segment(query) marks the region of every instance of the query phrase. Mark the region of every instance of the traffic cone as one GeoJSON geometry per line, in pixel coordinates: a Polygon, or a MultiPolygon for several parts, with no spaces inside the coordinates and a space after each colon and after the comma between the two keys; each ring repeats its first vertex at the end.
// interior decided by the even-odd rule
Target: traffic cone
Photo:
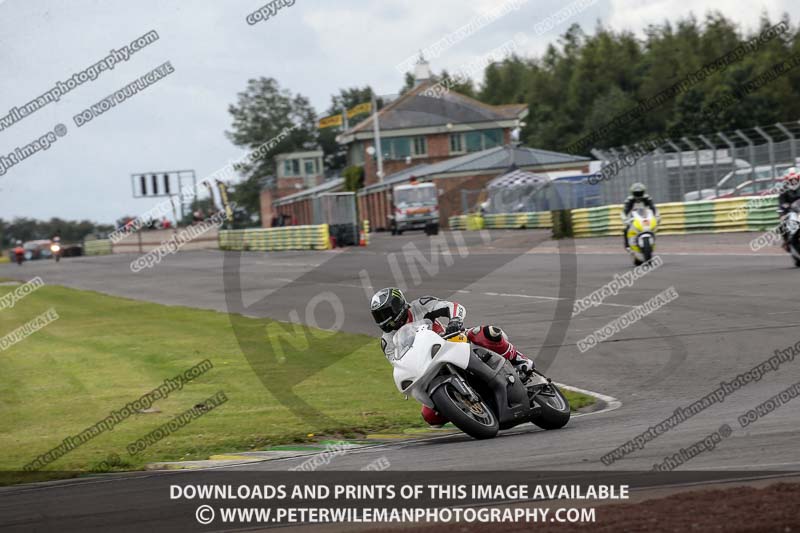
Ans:
{"type": "Polygon", "coordinates": [[[365,233],[362,228],[361,232],[360,230],[360,235],[359,246],[363,247],[366,246],[366,238],[365,233]]]}

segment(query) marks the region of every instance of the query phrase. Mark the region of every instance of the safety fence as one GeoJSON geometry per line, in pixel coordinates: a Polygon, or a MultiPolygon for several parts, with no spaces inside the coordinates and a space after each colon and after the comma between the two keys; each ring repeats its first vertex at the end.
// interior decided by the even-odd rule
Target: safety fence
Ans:
{"type": "Polygon", "coordinates": [[[258,228],[238,230],[220,230],[219,235],[219,248],[225,250],[279,251],[286,250],[325,250],[330,248],[329,226],[325,224],[315,225],[293,226],[273,228],[258,228]]]}
{"type": "Polygon", "coordinates": [[[449,227],[454,230],[501,229],[546,229],[552,227],[551,213],[548,211],[541,212],[513,213],[478,215],[464,215],[454,216],[449,218],[449,227]]]}
{"type": "MultiPolygon", "coordinates": [[[[662,234],[683,234],[697,232],[713,233],[747,231],[763,231],[778,225],[777,196],[750,197],[709,201],[664,203],[658,205],[661,221],[657,231],[662,234]]],[[[553,227],[550,212],[487,215],[465,215],[450,217],[449,222],[450,228],[455,230],[486,229],[532,229],[553,227]]],[[[618,235],[622,233],[621,204],[600,207],[576,209],[571,210],[572,231],[575,237],[588,237],[618,235]]]]}
{"type": "Polygon", "coordinates": [[[622,203],[633,183],[642,182],[652,196],[663,201],[679,202],[705,200],[733,193],[740,197],[746,194],[765,194],[767,190],[778,185],[779,179],[789,168],[800,166],[800,122],[793,120],[771,125],[746,127],[732,132],[707,131],[703,134],[671,132],[666,137],[651,137],[641,142],[613,148],[593,149],[592,153],[597,159],[609,162],[610,166],[621,163],[617,171],[598,182],[595,193],[600,199],[599,205],[622,203]],[[655,150],[651,140],[657,143],[655,150]],[[643,157],[637,153],[647,153],[643,157]]]}
{"type": "Polygon", "coordinates": [[[83,245],[83,251],[84,255],[104,255],[113,253],[111,240],[107,239],[92,239],[90,240],[84,240],[83,245]]]}

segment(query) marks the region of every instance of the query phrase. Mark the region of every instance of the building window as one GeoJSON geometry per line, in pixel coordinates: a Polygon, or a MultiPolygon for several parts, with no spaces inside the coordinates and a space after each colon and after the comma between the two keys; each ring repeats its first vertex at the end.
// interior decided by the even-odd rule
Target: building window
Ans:
{"type": "Polygon", "coordinates": [[[503,133],[501,129],[473,131],[462,133],[450,134],[450,153],[476,152],[502,145],[503,133]]]}
{"type": "Polygon", "coordinates": [[[410,138],[406,137],[399,137],[395,138],[391,138],[381,139],[381,149],[383,153],[383,158],[387,160],[402,159],[411,156],[411,145],[410,138]]]}
{"type": "Polygon", "coordinates": [[[463,143],[463,134],[450,134],[449,138],[450,142],[450,154],[462,153],[464,152],[463,143]]]}
{"type": "Polygon", "coordinates": [[[424,136],[413,137],[413,155],[417,157],[423,156],[427,156],[427,140],[424,136]]]}
{"type": "Polygon", "coordinates": [[[284,161],[284,176],[295,176],[300,175],[300,171],[299,160],[295,159],[288,159],[284,161]]]}
{"type": "Polygon", "coordinates": [[[364,164],[364,145],[360,142],[356,142],[351,146],[350,151],[350,165],[355,166],[359,166],[364,164]]]}
{"type": "Polygon", "coordinates": [[[475,131],[471,132],[464,133],[465,140],[466,150],[468,152],[475,152],[483,150],[483,134],[479,131],[475,131]]]}
{"type": "Polygon", "coordinates": [[[495,129],[483,131],[483,141],[484,149],[487,149],[502,145],[503,133],[501,129],[495,129]]]}
{"type": "Polygon", "coordinates": [[[316,174],[315,165],[316,159],[304,159],[304,176],[312,176],[316,174]]]}

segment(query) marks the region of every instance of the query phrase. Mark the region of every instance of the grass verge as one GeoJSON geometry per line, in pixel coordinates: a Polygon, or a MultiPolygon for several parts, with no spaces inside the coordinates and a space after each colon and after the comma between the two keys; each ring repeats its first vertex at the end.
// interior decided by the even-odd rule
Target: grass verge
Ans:
{"type": "MultiPolygon", "coordinates": [[[[208,358],[214,367],[158,401],[146,412],[136,412],[110,430],[103,431],[44,467],[44,471],[73,472],[96,470],[111,455],[117,454],[111,470],[137,470],[149,462],[204,459],[213,454],[262,448],[271,445],[302,442],[331,436],[344,437],[423,426],[417,403],[403,399],[393,386],[390,367],[380,352],[379,340],[342,332],[327,338],[332,351],[351,350],[349,354],[297,386],[297,394],[335,422],[329,427],[309,427],[273,398],[255,375],[241,351],[226,313],[147,303],[91,292],[47,285],[26,296],[12,308],[0,310],[0,335],[6,335],[53,307],[60,318],[0,352],[0,470],[16,470],[119,409],[208,358]],[[126,446],[222,390],[229,400],[139,453],[131,456],[126,446]]],[[[248,329],[262,342],[268,342],[268,320],[237,317],[237,321],[253,321],[248,329]]],[[[590,397],[565,391],[574,409],[592,402],[590,397]]],[[[15,287],[1,286],[0,297],[15,287]]]]}

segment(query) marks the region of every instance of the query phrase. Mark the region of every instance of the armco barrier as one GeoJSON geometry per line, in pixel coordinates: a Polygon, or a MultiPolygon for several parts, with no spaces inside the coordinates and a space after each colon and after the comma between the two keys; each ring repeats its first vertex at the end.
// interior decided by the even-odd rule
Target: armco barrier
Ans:
{"type": "MultiPolygon", "coordinates": [[[[777,212],[777,196],[768,196],[737,198],[708,201],[667,203],[658,205],[661,221],[658,232],[662,234],[682,234],[699,232],[712,233],[747,231],[763,231],[775,227],[779,223],[777,212]]],[[[622,205],[611,205],[598,207],[572,210],[572,229],[575,237],[616,236],[622,234],[623,224],[620,216],[622,205]]],[[[484,215],[485,227],[491,229],[528,229],[552,227],[551,212],[484,215]]],[[[450,228],[454,230],[470,229],[468,215],[450,217],[449,222],[450,228]]]]}
{"type": "Polygon", "coordinates": [[[330,248],[329,228],[327,224],[315,225],[294,226],[274,228],[258,228],[238,230],[220,230],[219,235],[219,248],[225,250],[279,251],[288,250],[324,250],[330,248]]]}
{"type": "Polygon", "coordinates": [[[530,212],[528,213],[490,214],[482,216],[483,223],[482,225],[476,220],[482,218],[476,215],[464,215],[454,216],[449,218],[449,227],[453,230],[464,230],[481,229],[481,227],[488,229],[544,229],[552,227],[551,216],[550,212],[530,212]]]}
{"type": "Polygon", "coordinates": [[[448,225],[451,230],[465,230],[466,226],[467,216],[465,215],[458,215],[456,216],[451,216],[448,220],[448,225]]]}
{"type": "Polygon", "coordinates": [[[112,242],[108,239],[94,239],[92,240],[85,240],[83,243],[83,251],[84,255],[104,255],[112,253],[112,242]]]}
{"type": "MultiPolygon", "coordinates": [[[[777,203],[775,196],[765,196],[693,202],[660,204],[658,208],[661,216],[661,222],[658,232],[662,234],[682,234],[699,232],[712,233],[765,230],[774,227],[779,223],[776,211],[777,203]]],[[[572,211],[574,237],[615,236],[622,234],[623,226],[620,216],[621,206],[616,205],[584,209],[576,209],[572,211]]]]}
{"type": "Polygon", "coordinates": [[[506,214],[492,214],[484,215],[485,223],[485,227],[491,229],[543,229],[552,227],[551,214],[548,210],[543,212],[516,213],[506,214]]]}

